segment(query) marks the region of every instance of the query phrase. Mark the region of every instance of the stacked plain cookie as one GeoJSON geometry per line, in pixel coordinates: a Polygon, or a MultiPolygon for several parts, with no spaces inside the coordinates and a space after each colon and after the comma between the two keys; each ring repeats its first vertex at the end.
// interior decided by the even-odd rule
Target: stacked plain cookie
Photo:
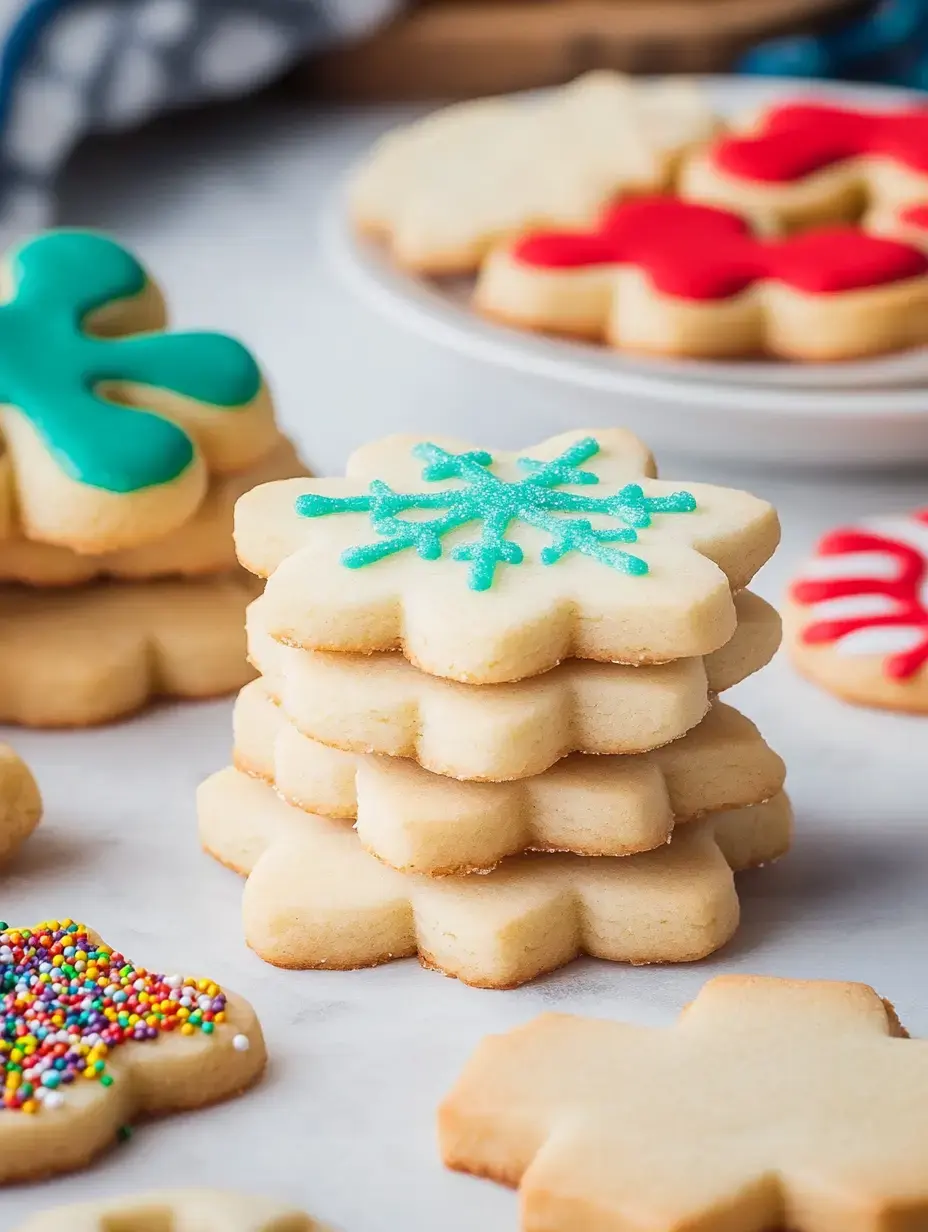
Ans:
{"type": "Polygon", "coordinates": [[[728,941],[739,921],[733,870],[775,859],[790,843],[783,765],[748,720],[715,696],[765,664],[780,641],[777,614],[744,588],[777,546],[778,522],[771,506],[745,493],[699,484],[679,488],[656,479],[648,450],[627,432],[611,429],[563,434],[521,454],[489,454],[458,441],[393,437],[363,448],[350,459],[347,478],[266,484],[239,500],[235,543],[243,564],[269,582],[248,615],[249,652],[262,677],[240,693],[235,715],[235,764],[202,784],[199,800],[201,840],[210,854],[248,877],[244,900],[245,937],[262,958],[282,967],[355,968],[418,953],[423,962],[478,986],[518,985],[583,953],[634,963],[698,960],[728,941]]]}
{"type": "Polygon", "coordinates": [[[8,256],[5,274],[10,293],[0,308],[0,418],[6,446],[0,473],[0,720],[44,726],[79,725],[102,721],[135,709],[153,695],[206,696],[237,689],[248,677],[241,626],[245,606],[257,590],[236,563],[230,537],[234,500],[257,483],[304,473],[290,444],[278,433],[268,392],[255,360],[240,343],[217,333],[168,331],[162,295],[138,261],[120,245],[100,234],[53,230],[25,243],[8,256]]]}

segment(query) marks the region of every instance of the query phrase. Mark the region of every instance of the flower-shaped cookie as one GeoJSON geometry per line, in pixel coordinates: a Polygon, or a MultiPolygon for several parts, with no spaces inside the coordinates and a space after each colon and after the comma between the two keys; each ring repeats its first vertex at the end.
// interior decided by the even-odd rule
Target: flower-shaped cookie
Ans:
{"type": "Polygon", "coordinates": [[[246,495],[236,505],[236,544],[240,559],[252,572],[269,578],[262,607],[268,633],[284,642],[312,649],[363,652],[399,649],[417,666],[433,674],[476,683],[511,682],[546,670],[566,656],[645,664],[712,653],[735,633],[736,617],[731,591],[743,588],[776,547],[780,530],[772,506],[746,493],[703,484],[679,487],[652,479],[653,463],[642,442],[621,429],[555,436],[523,454],[487,453],[455,440],[395,436],[362,448],[349,459],[347,478],[267,484],[246,495]]]}
{"type": "Polygon", "coordinates": [[[830,532],[818,544],[815,557],[806,563],[790,588],[785,620],[791,657],[804,674],[838,696],[861,704],[915,712],[928,713],[928,508],[905,516],[876,518],[830,532]]]}
{"type": "Polygon", "coordinates": [[[716,702],[704,720],[684,737],[649,753],[612,756],[571,755],[540,774],[506,783],[462,781],[430,773],[407,759],[345,753],[310,740],[289,723],[259,680],[245,687],[235,704],[235,766],[274,785],[283,799],[308,812],[356,820],[357,834],[364,848],[397,871],[439,876],[492,870],[504,857],[530,851],[553,851],[595,856],[616,857],[655,849],[668,842],[675,827],[710,813],[752,806],[770,799],[783,789],[785,772],[782,760],[768,747],[753,724],[732,708],[716,702]]]}
{"type": "Polygon", "coordinates": [[[438,1114],[441,1152],[447,1166],[519,1187],[523,1229],[572,1232],[578,1229],[723,1232],[788,1227],[799,1232],[874,1232],[923,1227],[928,1219],[928,1139],[923,1093],[928,1087],[928,1041],[908,1040],[891,1006],[865,985],[729,974],[709,981],[674,1026],[661,1028],[553,1014],[482,1042],[438,1114]]]}
{"type": "Polygon", "coordinates": [[[249,659],[292,723],[306,735],[334,749],[412,759],[434,773],[464,780],[502,781],[538,775],[569,753],[633,754],[668,744],[704,720],[712,695],[727,690],[767,664],[780,644],[780,619],[775,611],[749,591],[734,595],[739,624],[734,637],[713,655],[639,667],[570,658],[542,675],[508,684],[485,686],[446,680],[417,670],[400,654],[364,655],[310,651],[281,644],[265,632],[261,598],[250,604],[246,620],[249,659]]]}
{"type": "Polygon", "coordinates": [[[857,218],[864,203],[877,206],[916,203],[928,199],[928,107],[873,111],[811,100],[773,105],[736,132],[723,134],[706,147],[692,154],[682,167],[679,186],[682,196],[732,209],[761,223],[766,229],[797,230],[819,223],[857,218]]]}
{"type": "Polygon", "coordinates": [[[17,522],[28,537],[85,552],[110,551],[150,541],[178,527],[194,513],[206,490],[208,475],[244,469],[272,448],[277,438],[270,401],[255,360],[240,343],[217,333],[166,333],[164,306],[159,292],[139,262],[119,244],[98,234],[55,230],[24,243],[9,255],[5,268],[7,295],[0,307],[0,418],[7,454],[0,480],[0,499],[8,529],[17,522]]]}
{"type": "Polygon", "coordinates": [[[0,1095],[0,1183],[22,1181],[81,1168],[115,1139],[124,1127],[137,1118],[196,1108],[242,1093],[260,1077],[267,1059],[260,1027],[250,1005],[207,979],[151,973],[107,946],[87,927],[67,919],[46,921],[27,929],[0,924],[0,1095]]]}
{"type": "Polygon", "coordinates": [[[15,1232],[87,1232],[115,1232],[116,1227],[131,1232],[140,1232],[141,1228],[157,1228],[167,1232],[273,1232],[325,1232],[321,1225],[304,1213],[272,1200],[224,1191],[189,1189],[159,1191],[61,1207],[37,1214],[18,1227],[15,1232]]]}
{"type": "Polygon", "coordinates": [[[791,813],[785,794],[757,807],[721,813],[684,827],[662,849],[616,858],[537,854],[512,857],[485,875],[431,877],[399,873],[365,852],[355,831],[345,823],[309,814],[284,802],[272,786],[229,767],[208,779],[198,791],[199,832],[203,847],[221,863],[248,876],[243,899],[244,933],[249,946],[266,961],[283,968],[355,969],[418,954],[423,964],[479,987],[514,988],[585,953],[616,962],[643,963],[696,961],[727,942],[738,925],[739,905],[731,871],[779,858],[790,845],[791,813]]]}
{"type": "Polygon", "coordinates": [[[9,746],[0,744],[0,868],[8,861],[39,824],[42,812],[42,802],[37,785],[27,766],[9,746]]]}
{"type": "Polygon", "coordinates": [[[492,253],[482,270],[475,291],[475,305],[485,314],[524,327],[606,341],[617,348],[691,356],[735,356],[764,352],[797,359],[830,360],[896,349],[928,341],[928,255],[910,242],[869,233],[858,226],[831,226],[784,239],[755,238],[744,218],[735,212],[668,197],[644,197],[612,205],[589,231],[534,230],[492,253]]]}
{"type": "Polygon", "coordinates": [[[591,222],[605,204],[623,193],[658,191],[668,186],[677,155],[709,137],[717,125],[704,97],[692,84],[678,81],[643,84],[613,73],[596,72],[536,99],[486,99],[454,105],[383,138],[363,164],[352,185],[350,205],[353,221],[361,229],[386,238],[398,263],[428,273],[466,272],[474,269],[493,244],[532,225],[581,226],[591,222]]]}
{"type": "Polygon", "coordinates": [[[52,591],[10,587],[0,590],[0,720],[35,727],[85,726],[110,720],[138,709],[152,697],[211,697],[234,691],[254,675],[247,663],[243,624],[247,607],[256,594],[253,580],[240,574],[179,581],[102,584],[90,587],[67,587],[52,591]]]}

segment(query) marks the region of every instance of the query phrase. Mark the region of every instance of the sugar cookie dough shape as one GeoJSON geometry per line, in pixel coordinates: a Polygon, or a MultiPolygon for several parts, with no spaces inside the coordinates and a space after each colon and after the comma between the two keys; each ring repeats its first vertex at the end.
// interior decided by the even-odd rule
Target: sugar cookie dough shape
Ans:
{"type": "Polygon", "coordinates": [[[678,154],[709,137],[717,125],[703,94],[690,83],[677,81],[644,85],[615,73],[591,73],[532,102],[525,99],[486,99],[458,104],[385,136],[366,159],[351,185],[349,208],[355,226],[385,239],[398,264],[430,275],[473,271],[492,244],[539,222],[562,226],[589,224],[605,203],[625,192],[657,191],[668,186],[678,154]]]}
{"type": "Polygon", "coordinates": [[[717,703],[699,725],[679,740],[646,754],[614,756],[570,755],[540,775],[507,783],[463,782],[427,772],[408,759],[346,754],[305,738],[289,723],[269,696],[262,680],[244,688],[234,709],[235,766],[273,785],[286,801],[308,812],[356,820],[357,837],[366,850],[397,871],[435,876],[489,871],[506,857],[530,851],[567,852],[588,856],[619,857],[663,847],[679,825],[712,813],[761,804],[782,792],[786,772],[782,760],[767,746],[752,723],[732,708],[717,703]]]}
{"type": "Polygon", "coordinates": [[[865,985],[733,975],[710,980],[674,1027],[657,1028],[551,1014],[509,1033],[484,1040],[438,1114],[441,1150],[447,1166],[519,1187],[524,1232],[564,1232],[581,1227],[639,1228],[654,1232],[790,1227],[799,1232],[881,1232],[890,1227],[920,1228],[928,1218],[928,1136],[923,1093],[928,1083],[928,1042],[907,1039],[891,1007],[865,985]]]}
{"type": "Polygon", "coordinates": [[[38,787],[29,769],[13,749],[4,744],[0,744],[0,871],[13,856],[22,844],[33,832],[41,820],[42,802],[38,787]]]}
{"type": "Polygon", "coordinates": [[[828,533],[822,538],[812,559],[806,562],[791,585],[784,615],[789,653],[794,663],[805,676],[845,700],[882,708],[928,714],[928,508],[907,515],[876,517],[828,533]]]}
{"type": "Polygon", "coordinates": [[[236,506],[236,546],[243,565],[268,579],[264,607],[269,634],[292,645],[343,652],[400,650],[421,669],[436,675],[482,684],[516,680],[547,670],[565,656],[643,663],[710,654],[732,637],[737,621],[731,591],[743,588],[776,547],[780,530],[772,506],[746,493],[703,484],[680,486],[654,480],[654,463],[643,444],[624,430],[563,433],[520,455],[478,451],[457,440],[395,436],[362,448],[349,459],[347,478],[267,484],[244,496],[236,506]],[[402,518],[402,511],[437,510],[427,523],[402,518]]]}
{"type": "Polygon", "coordinates": [[[197,1108],[239,1095],[259,1079],[267,1062],[263,1038],[255,1013],[246,1001],[205,979],[192,985],[185,978],[151,973],[117,956],[87,927],[66,920],[38,923],[24,939],[22,931],[9,926],[0,930],[0,969],[20,967],[16,982],[8,988],[0,978],[0,1039],[8,1043],[0,1057],[6,1106],[0,1116],[0,1184],[26,1181],[81,1168],[114,1142],[123,1128],[136,1120],[197,1108]],[[98,1037],[115,1028],[111,1010],[121,1031],[115,994],[105,991],[114,984],[127,997],[119,1005],[130,1008],[140,979],[149,991],[145,1017],[149,1037],[112,1042],[104,1053],[90,1040],[90,1052],[78,1057],[78,1044],[69,1038],[64,1074],[85,1063],[70,1083],[51,1059],[58,1056],[47,1034],[19,1060],[13,1054],[22,1039],[35,1034],[50,1003],[27,996],[40,972],[43,954],[61,955],[68,982],[53,991],[66,1016],[71,1004],[82,1017],[68,1035],[98,1037]],[[87,955],[83,972],[69,966],[81,952],[87,955]],[[17,1028],[18,1022],[26,1025],[26,1037],[17,1028]],[[97,1025],[93,1013],[107,1020],[97,1025]],[[64,954],[66,945],[76,952],[64,954]]]}
{"type": "Polygon", "coordinates": [[[791,813],[785,794],[753,809],[721,814],[684,828],[662,850],[614,859],[543,854],[514,857],[484,876],[434,878],[400,874],[364,852],[356,833],[344,823],[314,816],[285,803],[270,786],[229,767],[209,778],[198,790],[199,832],[204,849],[229,868],[248,875],[243,898],[243,924],[247,944],[268,963],[285,968],[350,969],[372,966],[418,954],[422,963],[478,987],[510,989],[565,964],[584,953],[618,962],[638,963],[698,961],[723,945],[738,927],[739,907],[732,871],[776,859],[790,847],[791,813]]]}
{"type": "Polygon", "coordinates": [[[818,224],[857,218],[865,204],[876,207],[915,204],[928,199],[928,107],[876,112],[810,100],[773,105],[739,127],[739,131],[723,134],[683,161],[678,188],[684,197],[730,208],[759,222],[766,229],[797,231],[818,224]]]}
{"type": "Polygon", "coordinates": [[[144,583],[113,583],[37,592],[22,588],[0,588],[0,717],[2,721],[37,727],[85,726],[105,722],[141,708],[149,699],[161,696],[191,698],[220,696],[241,687],[253,674],[247,663],[243,619],[256,590],[253,580],[242,573],[208,578],[144,583]]]}
{"type": "Polygon", "coordinates": [[[74,586],[99,579],[143,581],[164,577],[192,577],[239,572],[231,534],[234,503],[242,494],[258,484],[308,473],[288,439],[280,437],[270,451],[245,470],[212,476],[202,502],[192,516],[180,526],[150,542],[118,550],[95,553],[79,553],[65,547],[16,536],[0,540],[0,583],[16,583],[47,587],[74,586]]]}
{"type": "Polygon", "coordinates": [[[641,752],[675,740],[704,718],[712,694],[723,692],[767,664],[780,644],[780,618],[773,608],[749,591],[733,596],[738,622],[733,638],[712,655],[639,668],[570,658],[544,674],[511,684],[475,686],[431,676],[414,668],[401,654],[356,655],[310,651],[278,643],[266,633],[261,598],[250,605],[246,621],[249,658],[293,724],[305,735],[335,748],[417,760],[426,769],[458,779],[501,781],[538,774],[571,752],[610,754],[641,752]]]}
{"type": "Polygon", "coordinates": [[[900,349],[928,342],[928,258],[920,246],[907,242],[901,226],[891,238],[854,226],[824,228],[784,239],[755,236],[739,212],[669,197],[644,197],[610,206],[589,230],[534,229],[492,252],[483,266],[474,292],[474,306],[486,315],[523,327],[605,342],[618,349],[699,357],[730,357],[766,353],[799,360],[835,360],[900,349]]]}
{"type": "Polygon", "coordinates": [[[165,308],[159,291],[137,260],[116,242],[91,232],[51,231],[23,243],[9,254],[4,271],[7,295],[0,307],[0,421],[7,450],[0,478],[0,508],[7,534],[19,529],[29,538],[90,553],[134,547],[173,531],[193,515],[203,499],[209,476],[245,469],[270,450],[277,440],[270,401],[255,361],[241,344],[220,334],[165,332],[165,308]]]}
{"type": "Polygon", "coordinates": [[[320,1224],[304,1213],[270,1199],[224,1191],[200,1189],[158,1191],[60,1207],[38,1213],[16,1228],[15,1232],[88,1232],[113,1232],[115,1226],[131,1232],[141,1232],[142,1228],[158,1229],[162,1232],[327,1232],[320,1224]]]}

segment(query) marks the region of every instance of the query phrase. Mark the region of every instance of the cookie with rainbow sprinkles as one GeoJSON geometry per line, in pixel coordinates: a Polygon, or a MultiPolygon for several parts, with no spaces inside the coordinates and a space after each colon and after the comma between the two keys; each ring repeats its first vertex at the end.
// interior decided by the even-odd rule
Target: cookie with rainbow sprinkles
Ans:
{"type": "Polygon", "coordinates": [[[250,1004],[208,979],[150,972],[107,945],[87,926],[65,919],[44,921],[30,928],[0,924],[0,1183],[11,1183],[78,1169],[126,1132],[135,1120],[201,1107],[242,1093],[260,1077],[267,1059],[260,1026],[250,1004]]]}

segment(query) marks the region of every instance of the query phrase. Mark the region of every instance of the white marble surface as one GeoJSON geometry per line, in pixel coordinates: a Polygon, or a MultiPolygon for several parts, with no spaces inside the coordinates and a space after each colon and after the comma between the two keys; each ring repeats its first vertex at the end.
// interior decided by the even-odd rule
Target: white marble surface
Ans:
{"type": "MultiPolygon", "coordinates": [[[[516,1228],[516,1199],[494,1185],[443,1173],[435,1149],[434,1109],[478,1039],[550,1008],[666,1022],[712,973],[727,970],[862,979],[895,1001],[911,1030],[928,1035],[928,722],[846,708],[802,682],[780,660],[732,695],[787,758],[799,825],[795,851],[785,862],[742,879],[744,924],[736,940],[714,959],[693,967],[632,970],[586,961],[515,993],[477,992],[406,962],[362,973],[284,973],[265,966],[242,945],[239,918],[240,882],[197,851],[193,798],[195,785],[228,757],[230,705],[222,703],[166,709],[100,732],[10,734],[39,776],[47,803],[46,821],[14,867],[0,878],[0,917],[24,923],[50,915],[82,916],[132,956],[152,967],[205,971],[251,998],[262,1016],[272,1056],[267,1082],[237,1103],[147,1126],[87,1174],[0,1194],[0,1231],[9,1232],[36,1206],[166,1183],[246,1187],[292,1199],[347,1232],[503,1232],[516,1228]]],[[[507,443],[506,406],[528,395],[517,379],[450,355],[391,328],[352,303],[333,283],[316,240],[315,217],[339,170],[386,120],[368,113],[322,113],[270,102],[255,108],[175,121],[141,138],[107,143],[79,154],[67,178],[62,219],[111,228],[140,249],[169,285],[180,320],[229,327],[251,339],[273,374],[284,418],[317,468],[338,468],[350,448],[383,428],[467,429],[475,408],[497,408],[499,443],[507,443]]],[[[760,579],[759,590],[775,600],[803,552],[822,528],[867,510],[902,509],[925,499],[925,476],[837,479],[739,473],[672,460],[664,472],[682,478],[733,479],[777,501],[786,527],[782,552],[760,579]]],[[[557,390],[536,397],[539,433],[558,422],[557,390]]]]}

